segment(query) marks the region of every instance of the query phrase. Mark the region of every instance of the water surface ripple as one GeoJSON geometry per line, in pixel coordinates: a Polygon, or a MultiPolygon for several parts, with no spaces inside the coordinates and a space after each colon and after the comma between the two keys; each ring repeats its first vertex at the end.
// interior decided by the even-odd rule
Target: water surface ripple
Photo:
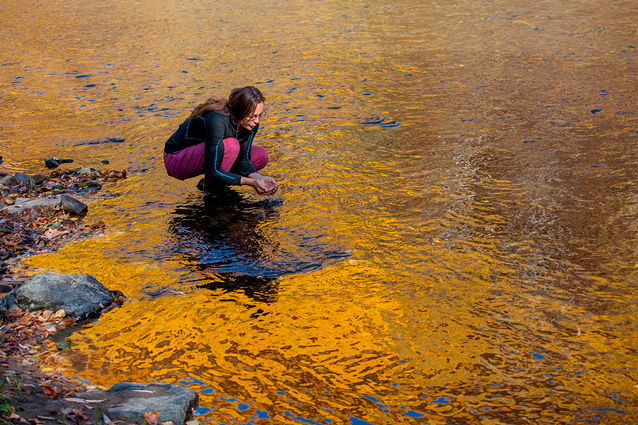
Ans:
{"type": "Polygon", "coordinates": [[[129,178],[102,189],[115,196],[92,199],[87,220],[105,220],[109,234],[27,260],[28,273],[47,270],[91,274],[110,288],[127,294],[128,302],[71,334],[74,350],[60,355],[55,366],[83,380],[105,387],[120,381],[157,381],[186,384],[201,396],[196,418],[205,423],[348,424],[424,423],[435,424],[531,424],[634,423],[638,420],[637,301],[638,204],[636,95],[638,4],[626,1],[436,1],[192,1],[186,2],[54,0],[34,3],[4,2],[0,8],[1,59],[0,148],[3,172],[42,172],[44,157],[74,158],[76,164],[128,169],[129,178]],[[256,141],[272,154],[266,171],[281,183],[281,193],[267,200],[240,188],[227,204],[205,205],[193,181],[179,182],[166,176],[162,164],[163,143],[195,104],[212,94],[225,96],[233,86],[256,84],[266,95],[268,116],[256,141]]]}

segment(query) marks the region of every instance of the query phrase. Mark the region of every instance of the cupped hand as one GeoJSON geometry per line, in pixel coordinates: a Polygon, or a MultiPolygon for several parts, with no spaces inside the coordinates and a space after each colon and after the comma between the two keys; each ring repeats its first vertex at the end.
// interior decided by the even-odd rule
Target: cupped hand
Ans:
{"type": "Polygon", "coordinates": [[[263,195],[270,195],[275,194],[279,186],[276,181],[272,178],[267,176],[261,176],[261,178],[255,179],[253,187],[258,194],[263,195]]]}

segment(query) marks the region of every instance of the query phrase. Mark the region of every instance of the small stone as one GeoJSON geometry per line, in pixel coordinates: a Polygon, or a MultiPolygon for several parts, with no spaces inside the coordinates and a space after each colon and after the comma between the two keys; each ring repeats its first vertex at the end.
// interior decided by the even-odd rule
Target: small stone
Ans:
{"type": "Polygon", "coordinates": [[[99,161],[103,164],[108,164],[110,163],[109,160],[103,159],[105,160],[99,161]]]}
{"type": "Polygon", "coordinates": [[[80,201],[68,195],[63,195],[61,198],[61,204],[64,211],[73,213],[79,215],[85,214],[88,210],[88,206],[80,201]]]}
{"type": "Polygon", "coordinates": [[[43,173],[39,173],[32,176],[31,177],[32,180],[35,186],[41,183],[47,179],[48,175],[43,173]]]}
{"type": "Polygon", "coordinates": [[[7,175],[1,178],[0,179],[0,184],[5,185],[3,186],[9,187],[13,185],[17,184],[17,182],[12,175],[7,175]]]}
{"type": "Polygon", "coordinates": [[[45,161],[45,166],[50,169],[54,169],[58,167],[59,163],[57,158],[53,157],[54,158],[47,158],[43,161],[45,161]]]}
{"type": "Polygon", "coordinates": [[[18,182],[19,185],[25,187],[30,188],[33,186],[33,182],[30,176],[29,176],[25,173],[18,173],[14,175],[14,179],[18,182]]]}

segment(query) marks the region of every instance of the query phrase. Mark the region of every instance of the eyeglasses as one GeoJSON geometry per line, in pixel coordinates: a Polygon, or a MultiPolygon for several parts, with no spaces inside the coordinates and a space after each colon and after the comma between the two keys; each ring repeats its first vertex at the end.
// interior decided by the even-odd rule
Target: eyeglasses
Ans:
{"type": "Polygon", "coordinates": [[[251,122],[257,120],[258,118],[260,119],[266,116],[266,111],[264,111],[260,114],[256,114],[251,116],[246,119],[247,122],[251,122]]]}

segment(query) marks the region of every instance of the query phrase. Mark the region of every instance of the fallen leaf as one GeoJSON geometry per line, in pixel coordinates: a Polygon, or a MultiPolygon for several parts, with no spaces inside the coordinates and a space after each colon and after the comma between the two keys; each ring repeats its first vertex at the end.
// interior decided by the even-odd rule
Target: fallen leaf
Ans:
{"type": "Polygon", "coordinates": [[[52,318],[55,319],[61,319],[65,318],[67,314],[65,310],[61,309],[52,314],[52,318]]]}
{"type": "Polygon", "coordinates": [[[23,312],[20,308],[16,307],[13,307],[8,309],[6,316],[10,318],[16,318],[22,315],[24,313],[23,312]]]}
{"type": "Polygon", "coordinates": [[[49,320],[53,315],[55,313],[51,310],[43,310],[41,314],[41,318],[45,321],[49,320]]]}
{"type": "Polygon", "coordinates": [[[72,408],[72,413],[81,418],[85,420],[89,419],[88,418],[85,414],[83,410],[78,408],[74,408],[73,410],[72,408]]]}
{"type": "Polygon", "coordinates": [[[159,420],[159,412],[148,412],[144,414],[144,416],[145,420],[148,425],[157,425],[159,420]]]}
{"type": "Polygon", "coordinates": [[[68,326],[73,324],[77,322],[76,318],[71,316],[63,319],[62,322],[63,323],[68,326]]]}
{"type": "Polygon", "coordinates": [[[55,388],[47,385],[41,385],[42,388],[44,392],[47,396],[55,397],[57,394],[57,392],[55,388]]]}

